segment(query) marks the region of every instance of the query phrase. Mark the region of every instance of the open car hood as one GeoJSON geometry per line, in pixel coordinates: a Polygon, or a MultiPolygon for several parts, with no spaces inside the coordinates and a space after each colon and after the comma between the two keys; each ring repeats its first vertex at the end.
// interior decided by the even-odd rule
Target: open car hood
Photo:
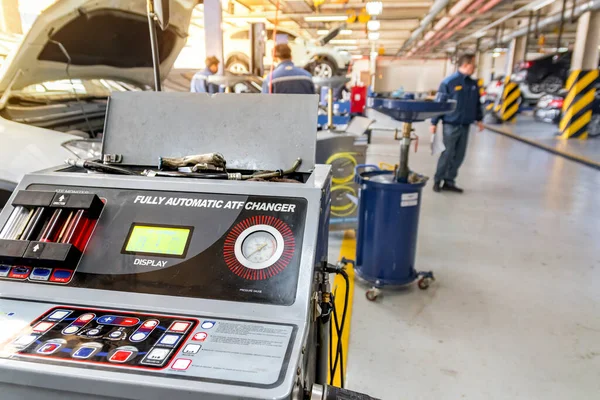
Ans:
{"type": "MultiPolygon", "coordinates": [[[[0,72],[0,93],[10,89],[18,90],[35,83],[71,78],[88,79],[101,78],[119,80],[140,85],[153,85],[152,59],[145,0],[59,0],[40,14],[16,51],[8,57],[0,72]],[[57,43],[61,42],[71,59],[67,75],[67,58],[57,43]]],[[[185,44],[192,11],[198,0],[171,0],[170,24],[165,31],[157,29],[161,69],[161,77],[166,77],[180,51],[185,44]]]]}

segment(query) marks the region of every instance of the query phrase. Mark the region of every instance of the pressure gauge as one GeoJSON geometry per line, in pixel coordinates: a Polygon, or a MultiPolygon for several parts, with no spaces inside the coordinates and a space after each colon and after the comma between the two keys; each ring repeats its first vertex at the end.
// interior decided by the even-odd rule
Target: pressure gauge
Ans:
{"type": "Polygon", "coordinates": [[[260,215],[247,218],[233,226],[226,238],[223,249],[223,254],[226,265],[235,275],[248,280],[263,280],[268,279],[282,272],[291,261],[295,253],[295,243],[294,236],[289,226],[284,222],[276,217],[260,215]]]}
{"type": "Polygon", "coordinates": [[[277,246],[277,242],[275,238],[271,233],[264,231],[255,231],[248,235],[243,242],[241,248],[242,256],[248,261],[255,264],[259,264],[264,263],[270,259],[276,254],[277,246]]]}
{"type": "Polygon", "coordinates": [[[234,251],[237,259],[244,266],[251,269],[256,270],[267,268],[277,262],[283,252],[284,242],[283,237],[279,231],[272,226],[261,224],[252,226],[243,231],[237,238],[234,251]]]}

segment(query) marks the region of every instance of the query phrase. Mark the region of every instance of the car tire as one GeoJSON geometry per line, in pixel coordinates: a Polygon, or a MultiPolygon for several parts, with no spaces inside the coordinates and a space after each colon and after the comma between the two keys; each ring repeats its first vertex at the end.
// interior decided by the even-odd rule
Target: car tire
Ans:
{"type": "Polygon", "coordinates": [[[527,86],[529,86],[529,90],[534,94],[539,94],[543,92],[542,84],[538,83],[531,83],[527,86]]]}
{"type": "Polygon", "coordinates": [[[315,61],[312,65],[310,71],[313,76],[317,77],[321,77],[328,78],[336,76],[338,71],[334,63],[328,59],[322,58],[315,61]]]}
{"type": "Polygon", "coordinates": [[[559,77],[550,75],[541,84],[543,91],[549,94],[555,94],[559,92],[564,86],[564,81],[559,77]]]}
{"type": "Polygon", "coordinates": [[[238,56],[233,56],[227,60],[226,67],[227,71],[237,74],[246,74],[250,72],[249,64],[248,60],[238,56]]]}
{"type": "Polygon", "coordinates": [[[596,137],[600,136],[600,114],[593,114],[590,122],[588,125],[588,136],[591,137],[596,137]]]}

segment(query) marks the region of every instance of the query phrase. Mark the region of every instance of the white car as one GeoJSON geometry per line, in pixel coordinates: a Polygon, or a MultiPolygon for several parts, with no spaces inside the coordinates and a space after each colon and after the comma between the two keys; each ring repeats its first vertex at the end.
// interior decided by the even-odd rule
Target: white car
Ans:
{"type": "MultiPolygon", "coordinates": [[[[338,75],[345,75],[351,62],[351,56],[346,52],[337,51],[334,47],[326,44],[336,35],[326,35],[316,40],[307,40],[292,31],[284,29],[277,29],[276,36],[286,35],[288,44],[292,50],[292,59],[295,64],[308,70],[315,76],[324,77],[330,77],[338,75]]],[[[234,73],[249,73],[251,46],[248,28],[224,31],[224,56],[226,69],[234,73]]],[[[265,49],[264,65],[267,70],[272,64],[273,39],[273,30],[269,29],[265,31],[267,39],[265,49]]]]}
{"type": "MultiPolygon", "coordinates": [[[[62,0],[52,5],[40,14],[16,51],[7,58],[0,71],[0,184],[0,209],[24,174],[62,164],[66,158],[97,156],[101,147],[98,140],[83,139],[102,135],[108,94],[115,90],[138,90],[153,86],[153,74],[151,52],[149,42],[145,0],[62,0]]],[[[171,0],[171,16],[169,28],[158,35],[161,61],[161,76],[165,78],[185,43],[192,10],[198,1],[171,0]]]]}

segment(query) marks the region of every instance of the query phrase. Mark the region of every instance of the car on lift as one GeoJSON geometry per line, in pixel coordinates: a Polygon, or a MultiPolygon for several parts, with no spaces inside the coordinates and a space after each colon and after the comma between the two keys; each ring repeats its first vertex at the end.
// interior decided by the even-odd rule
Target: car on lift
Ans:
{"type": "Polygon", "coordinates": [[[522,62],[517,65],[513,73],[513,79],[517,82],[523,82],[529,85],[531,92],[537,94],[542,93],[555,94],[564,88],[571,67],[572,51],[568,51],[542,57],[537,59],[522,62]]]}
{"type": "MultiPolygon", "coordinates": [[[[553,124],[559,124],[562,116],[562,110],[566,94],[564,91],[558,94],[548,95],[542,96],[535,106],[533,114],[535,121],[542,122],[553,124]]],[[[588,127],[588,135],[591,137],[595,137],[600,136],[600,93],[597,92],[594,100],[592,104],[592,117],[588,127]]]]}
{"type": "MultiPolygon", "coordinates": [[[[98,156],[108,98],[112,91],[145,90],[153,86],[152,57],[148,32],[146,2],[142,0],[71,0],[54,3],[39,15],[19,46],[6,60],[0,73],[0,157],[3,161],[0,165],[0,209],[24,174],[62,164],[66,158],[98,156]]],[[[157,31],[162,77],[167,75],[185,42],[193,8],[197,1],[171,0],[171,25],[164,31],[157,31]]]]}
{"type": "MultiPolygon", "coordinates": [[[[329,77],[346,74],[352,58],[347,52],[337,51],[334,46],[326,44],[337,35],[342,27],[338,27],[316,40],[305,39],[293,31],[280,28],[276,30],[277,41],[281,43],[288,43],[292,51],[292,58],[295,64],[309,71],[313,76],[324,77],[329,77]]],[[[228,71],[235,73],[249,73],[251,45],[248,28],[224,31],[225,40],[223,45],[224,49],[225,66],[228,71]]],[[[265,49],[264,65],[267,70],[272,65],[273,37],[273,30],[269,29],[265,31],[267,39],[265,49]]]]}

